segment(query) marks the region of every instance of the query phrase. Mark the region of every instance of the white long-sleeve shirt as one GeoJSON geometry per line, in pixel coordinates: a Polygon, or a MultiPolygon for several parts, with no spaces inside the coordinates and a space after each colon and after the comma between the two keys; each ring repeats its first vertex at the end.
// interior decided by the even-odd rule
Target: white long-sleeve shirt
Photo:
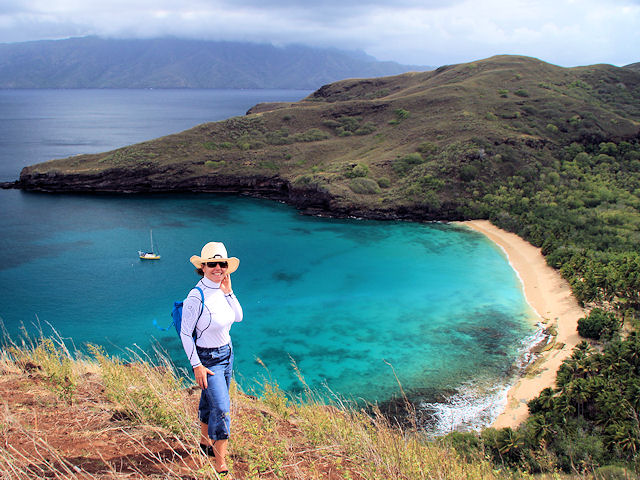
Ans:
{"type": "Polygon", "coordinates": [[[202,301],[202,297],[197,289],[193,288],[189,293],[183,304],[181,328],[180,336],[185,352],[193,368],[201,365],[196,350],[196,344],[201,347],[213,348],[225,345],[230,342],[229,331],[233,323],[242,321],[243,315],[242,309],[237,299],[233,293],[225,295],[218,284],[204,277],[195,285],[203,290],[204,298],[204,305],[202,301]],[[196,338],[195,344],[192,334],[195,328],[196,338]]]}

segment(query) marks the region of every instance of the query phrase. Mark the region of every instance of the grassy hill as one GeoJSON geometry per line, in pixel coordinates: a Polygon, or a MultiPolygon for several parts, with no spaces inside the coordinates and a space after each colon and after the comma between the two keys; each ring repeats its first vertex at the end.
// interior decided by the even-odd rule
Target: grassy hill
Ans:
{"type": "Polygon", "coordinates": [[[639,62],[623,66],[626,68],[631,69],[637,72],[639,72],[640,70],[640,62],[639,62]]]}
{"type": "Polygon", "coordinates": [[[506,179],[520,178],[526,181],[557,169],[556,160],[559,150],[575,141],[626,140],[637,137],[640,123],[640,73],[606,65],[565,69],[530,58],[502,56],[472,63],[441,67],[434,71],[365,80],[347,80],[324,86],[302,101],[293,104],[257,105],[245,116],[202,125],[182,133],[97,155],[84,155],[26,168],[20,179],[27,188],[146,191],[184,189],[201,190],[253,191],[285,198],[304,207],[325,208],[336,214],[402,215],[410,209],[412,217],[428,219],[452,219],[468,217],[469,203],[506,179]],[[53,175],[57,172],[70,176],[62,185],[53,175]]]}

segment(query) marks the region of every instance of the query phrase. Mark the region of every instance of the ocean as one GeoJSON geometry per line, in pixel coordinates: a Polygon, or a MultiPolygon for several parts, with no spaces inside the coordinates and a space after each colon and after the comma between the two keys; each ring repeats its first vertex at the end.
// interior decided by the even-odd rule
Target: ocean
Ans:
{"type": "MultiPolygon", "coordinates": [[[[233,287],[244,309],[245,320],[231,328],[236,356],[235,377],[244,391],[259,392],[263,381],[275,382],[293,396],[302,394],[306,385],[327,399],[386,404],[404,394],[430,419],[427,428],[436,433],[488,425],[504,405],[505,393],[535,335],[534,314],[524,299],[520,282],[501,250],[482,235],[455,224],[333,219],[304,216],[289,206],[269,201],[229,195],[58,195],[0,190],[0,229],[0,316],[11,338],[19,338],[22,327],[32,334],[57,332],[72,348],[82,351],[87,343],[100,345],[111,354],[126,357],[132,353],[153,355],[154,348],[166,352],[180,369],[188,366],[175,332],[158,329],[169,324],[172,301],[182,299],[198,279],[188,259],[208,241],[224,241],[230,254],[241,258],[240,268],[232,276],[233,287]],[[160,261],[139,261],[137,251],[148,247],[150,230],[162,257],[160,261]]],[[[310,92],[296,91],[143,90],[0,91],[0,170],[3,180],[14,180],[23,166],[56,157],[102,151],[186,129],[197,124],[243,114],[251,105],[264,101],[301,99],[310,92]]]]}

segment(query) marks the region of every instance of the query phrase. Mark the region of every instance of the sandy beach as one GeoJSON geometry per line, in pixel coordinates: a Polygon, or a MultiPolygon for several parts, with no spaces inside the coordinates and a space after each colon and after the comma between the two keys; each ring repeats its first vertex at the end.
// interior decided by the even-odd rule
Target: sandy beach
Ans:
{"type": "Polygon", "coordinates": [[[493,425],[497,428],[518,426],[528,415],[527,402],[545,388],[554,386],[556,373],[563,360],[570,356],[572,349],[582,340],[577,333],[577,321],[586,314],[572,295],[569,284],[561,277],[560,273],[548,266],[540,250],[516,235],[500,229],[485,220],[475,220],[460,223],[485,235],[504,250],[511,264],[521,279],[526,299],[539,316],[538,320],[548,327],[553,327],[557,333],[549,345],[508,392],[507,404],[504,411],[498,416],[493,425]]]}

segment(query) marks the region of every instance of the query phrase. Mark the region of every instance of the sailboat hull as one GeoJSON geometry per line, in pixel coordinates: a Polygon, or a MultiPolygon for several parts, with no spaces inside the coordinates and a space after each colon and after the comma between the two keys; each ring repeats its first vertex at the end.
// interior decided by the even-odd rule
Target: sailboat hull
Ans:
{"type": "Polygon", "coordinates": [[[161,257],[162,256],[151,253],[142,253],[138,255],[141,260],[157,260],[161,258],[161,257]]]}

